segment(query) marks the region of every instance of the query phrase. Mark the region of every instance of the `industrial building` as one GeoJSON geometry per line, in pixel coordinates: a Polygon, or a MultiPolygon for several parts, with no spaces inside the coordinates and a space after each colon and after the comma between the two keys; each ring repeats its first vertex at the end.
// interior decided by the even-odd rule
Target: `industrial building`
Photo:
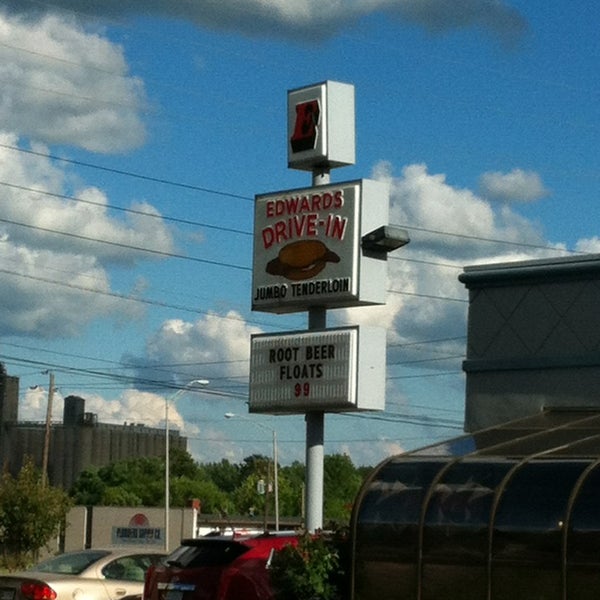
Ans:
{"type": "MultiPolygon", "coordinates": [[[[31,422],[19,421],[18,409],[19,387],[19,378],[7,374],[4,366],[0,364],[0,463],[14,474],[18,473],[26,458],[31,456],[37,466],[42,468],[45,452],[47,453],[47,469],[49,484],[69,490],[81,472],[90,467],[101,467],[117,461],[141,457],[165,456],[165,430],[161,428],[152,428],[136,424],[119,425],[99,423],[96,413],[85,412],[85,398],[72,395],[64,398],[63,423],[50,423],[48,429],[45,422],[31,422]]],[[[187,449],[187,439],[175,430],[169,430],[170,448],[187,449]]]]}

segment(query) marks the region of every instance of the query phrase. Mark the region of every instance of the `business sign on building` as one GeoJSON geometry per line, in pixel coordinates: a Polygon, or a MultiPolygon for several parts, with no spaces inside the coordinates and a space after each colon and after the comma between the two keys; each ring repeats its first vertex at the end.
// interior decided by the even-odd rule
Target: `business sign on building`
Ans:
{"type": "Polygon", "coordinates": [[[252,309],[266,312],[283,313],[308,310],[312,306],[335,308],[385,303],[386,269],[385,256],[366,253],[361,250],[361,237],[388,221],[388,186],[380,182],[368,180],[357,180],[349,182],[257,195],[255,200],[252,309]]]}
{"type": "Polygon", "coordinates": [[[163,528],[150,526],[149,520],[144,513],[136,513],[129,521],[126,526],[112,526],[112,532],[111,541],[113,545],[127,545],[131,544],[160,545],[164,545],[164,533],[163,528]]]}
{"type": "Polygon", "coordinates": [[[331,168],[354,164],[355,160],[355,126],[354,85],[326,80],[325,82],[294,90],[288,91],[288,167],[297,169],[313,171],[317,168],[331,168]]]}
{"type": "Polygon", "coordinates": [[[249,412],[276,414],[316,411],[339,412],[365,410],[383,410],[385,406],[385,330],[381,328],[353,326],[349,327],[274,334],[259,334],[251,337],[250,385],[249,412]]]}

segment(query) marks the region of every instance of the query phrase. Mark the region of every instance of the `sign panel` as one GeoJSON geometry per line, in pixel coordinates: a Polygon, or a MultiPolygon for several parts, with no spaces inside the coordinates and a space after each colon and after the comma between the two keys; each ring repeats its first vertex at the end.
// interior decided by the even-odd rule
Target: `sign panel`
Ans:
{"type": "Polygon", "coordinates": [[[385,303],[386,269],[385,256],[369,256],[361,252],[360,239],[366,233],[388,221],[388,189],[385,184],[368,180],[345,182],[256,196],[255,205],[252,301],[253,310],[282,313],[306,310],[312,306],[335,308],[385,303]]]}
{"type": "Polygon", "coordinates": [[[251,345],[250,386],[249,412],[275,414],[319,411],[336,412],[366,410],[384,410],[385,401],[385,329],[355,326],[351,327],[278,334],[261,334],[252,336],[251,345]]]}
{"type": "Polygon", "coordinates": [[[322,83],[294,90],[288,91],[288,166],[292,168],[311,171],[317,168],[330,168],[355,164],[355,124],[354,89],[353,85],[337,82],[327,81],[322,83]]]}

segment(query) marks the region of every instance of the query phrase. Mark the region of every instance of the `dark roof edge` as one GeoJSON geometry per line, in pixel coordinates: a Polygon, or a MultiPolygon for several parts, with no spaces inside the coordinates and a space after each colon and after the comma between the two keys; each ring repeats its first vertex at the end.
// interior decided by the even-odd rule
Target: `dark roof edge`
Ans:
{"type": "Polygon", "coordinates": [[[547,259],[540,259],[469,266],[465,267],[463,272],[459,275],[458,279],[468,287],[476,287],[483,284],[504,283],[510,281],[544,279],[544,280],[581,279],[600,276],[600,254],[588,254],[574,257],[558,257],[547,259]]]}

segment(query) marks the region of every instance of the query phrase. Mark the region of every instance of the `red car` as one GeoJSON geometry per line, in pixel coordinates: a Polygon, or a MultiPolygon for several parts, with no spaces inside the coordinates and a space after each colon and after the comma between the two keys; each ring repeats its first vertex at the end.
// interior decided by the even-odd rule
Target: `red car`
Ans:
{"type": "Polygon", "coordinates": [[[162,564],[151,567],[147,572],[142,600],[272,600],[273,594],[270,582],[268,567],[274,552],[289,544],[297,544],[298,536],[290,531],[285,533],[266,533],[254,535],[209,536],[183,540],[181,546],[166,558],[162,564]]]}

